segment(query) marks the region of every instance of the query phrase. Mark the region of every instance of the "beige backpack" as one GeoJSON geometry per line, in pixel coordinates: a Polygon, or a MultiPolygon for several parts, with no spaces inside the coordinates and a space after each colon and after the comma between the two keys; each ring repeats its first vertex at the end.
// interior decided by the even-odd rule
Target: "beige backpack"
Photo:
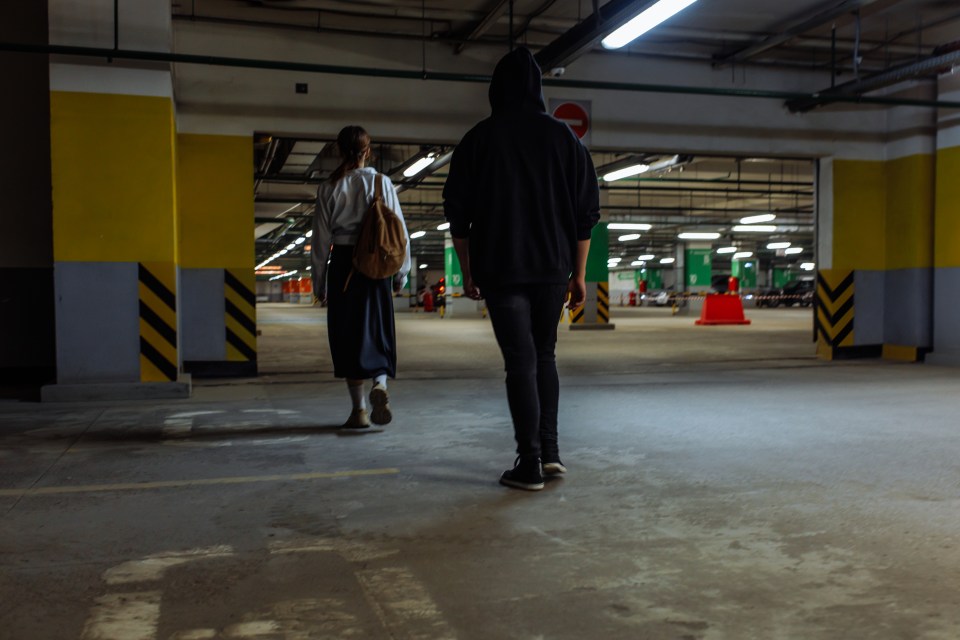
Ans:
{"type": "Polygon", "coordinates": [[[382,186],[383,176],[378,173],[375,179],[375,193],[374,198],[363,218],[357,241],[354,248],[353,268],[344,286],[345,291],[355,270],[372,279],[381,279],[393,276],[399,272],[405,259],[407,246],[407,237],[403,223],[395,212],[386,205],[383,199],[382,186]]]}

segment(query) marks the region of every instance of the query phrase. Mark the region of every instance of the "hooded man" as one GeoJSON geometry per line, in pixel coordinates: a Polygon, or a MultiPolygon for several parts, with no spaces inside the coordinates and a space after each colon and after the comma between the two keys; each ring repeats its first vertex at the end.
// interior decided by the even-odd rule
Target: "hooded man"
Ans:
{"type": "Polygon", "coordinates": [[[585,269],[592,227],[599,220],[599,194],[597,178],[590,155],[569,127],[546,113],[541,86],[541,70],[529,50],[520,47],[503,57],[497,65],[488,92],[493,113],[466,134],[454,152],[443,194],[445,213],[463,274],[465,295],[477,300],[484,296],[505,363],[507,395],[517,444],[517,461],[499,478],[502,485],[535,491],[544,488],[543,475],[567,472],[559,456],[557,432],[559,385],[555,356],[558,323],[567,292],[571,309],[582,304],[585,297],[585,269]]]}

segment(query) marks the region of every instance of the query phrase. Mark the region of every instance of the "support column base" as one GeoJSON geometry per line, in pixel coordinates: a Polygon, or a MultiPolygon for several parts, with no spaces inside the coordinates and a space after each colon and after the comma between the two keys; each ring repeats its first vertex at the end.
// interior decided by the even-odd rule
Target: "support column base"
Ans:
{"type": "Polygon", "coordinates": [[[129,400],[178,399],[190,398],[192,390],[192,382],[190,374],[183,374],[177,382],[135,383],[108,383],[62,384],[47,385],[41,388],[41,402],[83,402],[129,400]]]}
{"type": "Polygon", "coordinates": [[[615,324],[611,323],[596,323],[594,324],[571,324],[569,327],[571,331],[592,330],[611,330],[615,329],[615,324]]]}
{"type": "Polygon", "coordinates": [[[925,357],[925,363],[940,366],[956,366],[960,367],[960,349],[940,349],[929,353],[925,357]]]}

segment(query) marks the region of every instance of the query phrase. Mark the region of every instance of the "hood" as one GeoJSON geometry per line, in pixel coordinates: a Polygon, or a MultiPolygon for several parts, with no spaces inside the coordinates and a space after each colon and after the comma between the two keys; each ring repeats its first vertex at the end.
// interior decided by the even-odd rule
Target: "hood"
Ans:
{"type": "Polygon", "coordinates": [[[542,72],[533,55],[527,48],[520,47],[504,56],[496,66],[489,89],[489,100],[494,113],[524,110],[546,112],[542,91],[542,72]]]}

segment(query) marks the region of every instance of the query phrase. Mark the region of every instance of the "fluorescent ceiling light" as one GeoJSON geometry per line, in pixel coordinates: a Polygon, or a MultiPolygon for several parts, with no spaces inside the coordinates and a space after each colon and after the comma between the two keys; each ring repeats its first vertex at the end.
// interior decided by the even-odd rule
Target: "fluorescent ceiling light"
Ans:
{"type": "Polygon", "coordinates": [[[774,225],[765,225],[750,224],[746,225],[736,225],[731,229],[735,232],[746,232],[769,233],[775,232],[778,228],[774,225]]]}
{"type": "Polygon", "coordinates": [[[749,258],[753,256],[753,252],[738,252],[733,255],[733,259],[737,260],[749,258]]]}
{"type": "Polygon", "coordinates": [[[418,231],[411,233],[409,237],[412,239],[415,239],[420,238],[426,235],[426,231],[418,231]]]}
{"type": "Polygon", "coordinates": [[[731,247],[723,247],[716,250],[716,253],[721,254],[725,254],[736,253],[739,249],[736,247],[731,247]]]}
{"type": "Polygon", "coordinates": [[[765,246],[769,250],[773,250],[786,249],[791,246],[791,242],[773,242],[775,243],[770,243],[765,246]]]}
{"type": "Polygon", "coordinates": [[[660,260],[660,264],[672,264],[675,262],[675,258],[670,257],[668,258],[663,258],[660,260]]]}
{"type": "Polygon", "coordinates": [[[677,235],[678,239],[693,240],[714,240],[720,238],[720,233],[708,232],[684,232],[677,235]]]}
{"type": "Polygon", "coordinates": [[[449,229],[450,228],[450,224],[448,221],[437,226],[437,230],[444,231],[449,229]]]}
{"type": "Polygon", "coordinates": [[[284,249],[279,252],[277,257],[284,255],[288,253],[288,249],[284,249]]]}
{"type": "Polygon", "coordinates": [[[804,249],[801,247],[790,247],[792,248],[787,248],[785,252],[786,255],[794,255],[798,254],[803,253],[804,249]]]}
{"type": "Polygon", "coordinates": [[[646,231],[651,229],[651,225],[644,223],[611,223],[607,225],[609,230],[629,230],[646,231]]]}
{"type": "Polygon", "coordinates": [[[313,231],[311,228],[305,235],[306,238],[308,238],[312,237],[313,233],[313,231]]]}
{"type": "Polygon", "coordinates": [[[426,156],[419,159],[406,169],[403,172],[404,177],[410,178],[415,176],[432,164],[433,164],[436,158],[436,154],[431,152],[426,156]]]}
{"type": "Polygon", "coordinates": [[[601,41],[603,48],[614,49],[620,48],[657,26],[693,3],[697,0],[661,0],[617,29],[601,41]]]}
{"type": "Polygon", "coordinates": [[[650,166],[645,164],[638,164],[611,172],[603,176],[603,180],[607,182],[611,182],[644,173],[650,170],[650,166]]]}
{"type": "Polygon", "coordinates": [[[639,239],[641,236],[641,234],[628,234],[619,236],[618,241],[622,242],[626,242],[639,239]]]}
{"type": "Polygon", "coordinates": [[[810,262],[808,263],[802,263],[800,266],[801,269],[807,271],[813,271],[815,268],[815,263],[810,262]]]}
{"type": "Polygon", "coordinates": [[[649,167],[649,171],[657,171],[671,167],[677,164],[679,160],[679,155],[675,155],[666,159],[650,164],[649,167]]]}
{"type": "Polygon", "coordinates": [[[608,262],[617,263],[618,263],[623,260],[622,259],[621,257],[614,257],[608,259],[608,262]]]}
{"type": "Polygon", "coordinates": [[[631,261],[631,266],[642,266],[644,262],[640,261],[633,261],[632,263],[631,261]]]}
{"type": "Polygon", "coordinates": [[[425,262],[424,264],[420,264],[419,267],[420,270],[426,269],[428,266],[425,262]]]}
{"type": "Polygon", "coordinates": [[[645,261],[653,260],[656,256],[652,254],[645,254],[637,257],[638,260],[645,261]]]}
{"type": "Polygon", "coordinates": [[[299,245],[305,242],[306,241],[306,237],[302,236],[302,237],[296,239],[294,244],[297,245],[299,245]]]}
{"type": "Polygon", "coordinates": [[[292,242],[286,246],[285,249],[288,251],[293,250],[297,246],[295,242],[292,242]]]}
{"type": "Polygon", "coordinates": [[[745,217],[740,219],[740,223],[746,225],[756,224],[759,223],[770,222],[776,219],[776,214],[762,214],[758,215],[745,217]]]}

